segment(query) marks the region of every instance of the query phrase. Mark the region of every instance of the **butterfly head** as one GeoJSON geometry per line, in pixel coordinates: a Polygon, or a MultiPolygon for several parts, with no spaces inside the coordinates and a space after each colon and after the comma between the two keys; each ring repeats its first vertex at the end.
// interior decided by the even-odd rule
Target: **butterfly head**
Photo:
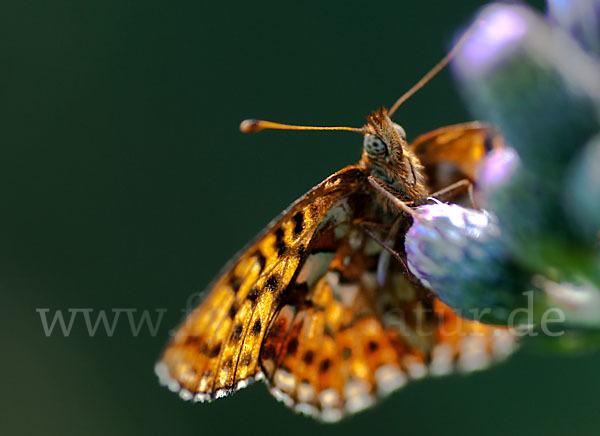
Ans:
{"type": "Polygon", "coordinates": [[[391,121],[385,108],[380,108],[369,115],[367,119],[368,123],[364,128],[365,133],[364,142],[364,154],[373,160],[377,160],[393,164],[394,161],[401,161],[407,147],[406,134],[403,128],[399,125],[391,121]]]}
{"type": "Polygon", "coordinates": [[[423,185],[422,167],[418,159],[411,151],[406,140],[406,134],[403,128],[391,120],[385,108],[380,108],[370,114],[367,118],[367,124],[362,128],[365,133],[363,145],[363,154],[360,165],[376,177],[400,190],[409,193],[423,185]]]}

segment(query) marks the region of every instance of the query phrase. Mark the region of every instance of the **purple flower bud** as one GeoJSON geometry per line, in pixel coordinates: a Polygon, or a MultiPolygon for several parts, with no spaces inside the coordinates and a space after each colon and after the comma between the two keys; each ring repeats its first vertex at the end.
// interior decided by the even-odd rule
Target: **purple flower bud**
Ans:
{"type": "Polygon", "coordinates": [[[458,69],[466,74],[478,75],[492,68],[503,53],[509,52],[528,30],[527,19],[518,10],[497,5],[491,5],[481,15],[481,24],[475,31],[473,35],[466,44],[456,60],[456,65],[458,69]]]}
{"type": "Polygon", "coordinates": [[[504,323],[512,310],[524,304],[522,292],[527,289],[528,275],[520,271],[508,258],[495,217],[486,211],[478,211],[455,205],[439,203],[419,207],[415,209],[417,215],[405,238],[405,246],[408,268],[427,287],[433,290],[439,298],[463,316],[471,319],[480,317],[481,322],[504,323]]]}
{"type": "Polygon", "coordinates": [[[514,174],[520,164],[519,157],[515,150],[510,147],[506,147],[493,150],[487,155],[483,163],[479,168],[476,178],[479,187],[483,194],[488,194],[507,182],[514,174]]]}
{"type": "Polygon", "coordinates": [[[545,17],[522,5],[491,4],[481,11],[471,28],[472,34],[456,57],[453,68],[463,94],[476,117],[490,121],[500,128],[508,143],[515,148],[526,167],[537,174],[558,181],[573,155],[573,148],[580,146],[599,130],[600,122],[597,115],[600,107],[600,63],[584,52],[576,41],[560,28],[550,25],[545,17]]]}

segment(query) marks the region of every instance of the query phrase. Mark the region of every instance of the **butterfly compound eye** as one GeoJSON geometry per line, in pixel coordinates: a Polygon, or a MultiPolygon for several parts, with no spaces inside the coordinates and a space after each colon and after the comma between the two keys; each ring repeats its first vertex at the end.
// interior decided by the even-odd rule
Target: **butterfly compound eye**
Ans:
{"type": "Polygon", "coordinates": [[[403,127],[399,125],[394,123],[394,128],[398,134],[402,139],[406,140],[406,133],[403,127]]]}
{"type": "Polygon", "coordinates": [[[363,144],[365,153],[371,157],[378,158],[382,157],[388,154],[388,150],[387,146],[383,140],[377,136],[370,134],[366,134],[364,140],[363,144]]]}

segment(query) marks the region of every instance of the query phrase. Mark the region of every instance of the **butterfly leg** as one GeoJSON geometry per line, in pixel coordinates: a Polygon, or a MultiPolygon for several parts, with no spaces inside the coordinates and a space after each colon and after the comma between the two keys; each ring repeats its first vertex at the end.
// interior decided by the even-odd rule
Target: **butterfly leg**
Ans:
{"type": "MultiPolygon", "coordinates": [[[[387,251],[385,252],[388,253],[401,263],[405,268],[407,268],[406,264],[399,252],[394,249],[392,245],[395,239],[392,239],[392,235],[396,235],[397,231],[393,233],[391,231],[389,236],[383,241],[370,230],[367,226],[361,225],[361,229],[372,239],[383,248],[387,251]]],[[[380,267],[378,264],[378,278],[380,273],[379,272],[380,267]]]]}
{"type": "Polygon", "coordinates": [[[441,197],[451,197],[458,194],[465,189],[468,189],[469,186],[472,186],[472,182],[467,179],[462,179],[445,187],[429,195],[430,196],[441,200],[440,196],[441,197]]]}
{"type": "MultiPolygon", "coordinates": [[[[379,286],[384,286],[386,281],[392,254],[391,251],[387,249],[381,253],[378,260],[377,269],[377,278],[379,286]]],[[[399,216],[394,222],[384,242],[385,245],[393,249],[395,244],[399,228],[403,221],[403,217],[399,216]]],[[[406,265],[399,255],[395,256],[406,269],[406,265]]]]}
{"type": "Polygon", "coordinates": [[[461,191],[466,188],[468,192],[470,202],[473,208],[479,209],[477,202],[474,195],[474,184],[468,179],[462,179],[446,187],[431,194],[430,196],[440,200],[440,197],[451,197],[458,194],[461,191]]]}
{"type": "Polygon", "coordinates": [[[392,227],[390,226],[392,225],[379,222],[368,221],[364,220],[360,219],[362,220],[358,220],[353,224],[357,224],[360,226],[364,226],[364,227],[377,229],[384,230],[388,230],[392,227]]]}
{"type": "MultiPolygon", "coordinates": [[[[396,239],[400,226],[403,221],[402,217],[398,217],[392,226],[386,239],[382,240],[378,237],[365,225],[361,225],[362,230],[385,250],[381,255],[378,262],[377,271],[378,284],[382,287],[385,282],[387,270],[389,266],[390,255],[396,259],[404,268],[408,276],[412,281],[412,275],[404,259],[399,252],[394,249],[393,245],[396,239]]],[[[413,202],[404,202],[397,197],[395,190],[384,182],[372,176],[369,176],[369,183],[379,192],[400,209],[414,217],[415,215],[414,211],[410,208],[408,204],[413,202]]]]}
{"type": "Polygon", "coordinates": [[[378,237],[367,227],[361,225],[362,230],[371,238],[385,250],[380,256],[377,267],[377,276],[378,284],[382,287],[385,283],[386,275],[389,264],[389,254],[403,266],[407,279],[414,285],[420,285],[408,267],[405,260],[400,253],[391,245],[394,241],[388,242],[392,239],[389,237],[384,241],[378,237]]]}

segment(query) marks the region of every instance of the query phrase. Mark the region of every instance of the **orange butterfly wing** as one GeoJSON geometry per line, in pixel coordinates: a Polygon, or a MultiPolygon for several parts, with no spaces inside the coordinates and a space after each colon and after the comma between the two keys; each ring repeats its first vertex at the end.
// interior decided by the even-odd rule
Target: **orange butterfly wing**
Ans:
{"type": "Polygon", "coordinates": [[[304,260],[310,243],[329,210],[335,203],[366,186],[366,177],[362,170],[350,166],[329,177],[291,205],[281,216],[272,222],[254,243],[225,268],[224,273],[211,285],[209,295],[187,318],[175,334],[155,369],[162,384],[179,393],[182,398],[204,401],[224,396],[236,388],[243,387],[256,376],[261,375],[258,359],[261,344],[267,328],[282,301],[287,298],[286,288],[293,280],[304,260]]]}
{"type": "Polygon", "coordinates": [[[492,149],[504,146],[504,140],[499,130],[495,126],[477,121],[442,127],[417,137],[410,146],[425,168],[433,191],[443,188],[460,179],[466,177],[473,180],[476,166],[481,159],[492,149]]]}

